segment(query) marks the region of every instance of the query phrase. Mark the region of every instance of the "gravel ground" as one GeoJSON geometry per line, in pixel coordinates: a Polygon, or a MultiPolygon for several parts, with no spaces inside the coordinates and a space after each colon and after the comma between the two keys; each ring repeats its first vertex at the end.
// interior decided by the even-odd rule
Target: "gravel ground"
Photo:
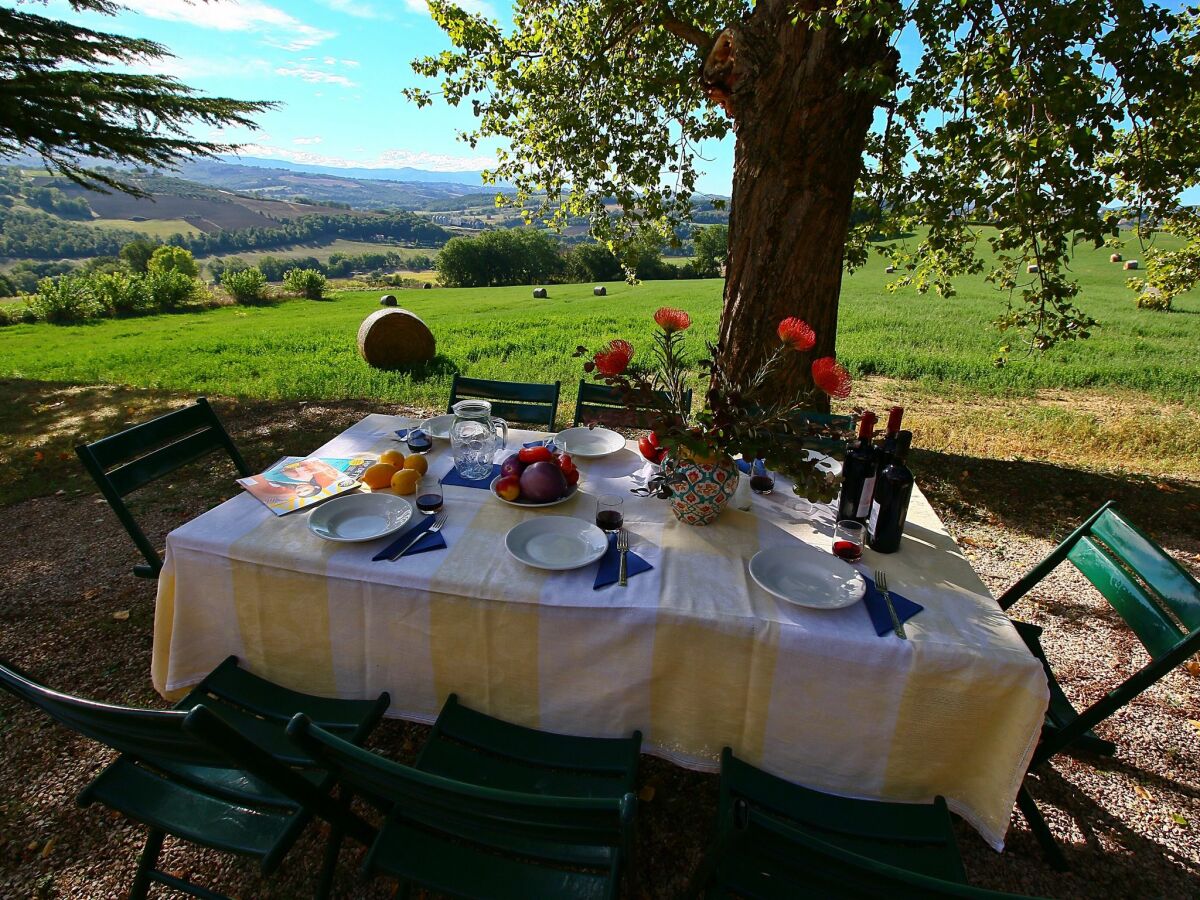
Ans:
{"type": "MultiPolygon", "coordinates": [[[[1113,760],[1057,759],[1030,783],[1072,866],[1064,875],[1046,867],[1020,814],[1015,814],[1006,852],[997,855],[960,822],[959,842],[973,885],[1050,897],[1200,897],[1200,667],[1193,659],[1098,730],[1120,746],[1113,760]]],[[[94,494],[72,490],[6,507],[0,517],[0,539],[8,565],[0,586],[0,653],[57,688],[108,701],[161,707],[148,679],[155,585],[130,575],[136,552],[111,513],[94,494]]],[[[999,593],[1081,519],[1110,496],[1193,571],[1200,569],[1200,483],[1081,471],[1041,463],[920,453],[914,464],[924,489],[990,588],[999,593]]],[[[144,838],[141,829],[99,807],[78,808],[73,797],[112,755],[0,694],[0,897],[124,897],[144,838]]],[[[1069,694],[1080,704],[1093,700],[1143,662],[1141,648],[1106,605],[1076,576],[1062,570],[1013,612],[1046,628],[1045,645],[1069,694]]],[[[633,894],[650,898],[677,896],[698,861],[715,809],[716,779],[646,757],[640,770],[643,796],[633,894]]],[[[219,407],[252,466],[265,465],[286,451],[315,446],[372,410],[368,404],[284,406],[259,403],[219,407]]],[[[251,863],[169,840],[161,863],[167,870],[237,897],[290,897],[310,894],[320,862],[320,829],[311,826],[278,875],[263,880],[251,863]]],[[[137,503],[136,513],[150,534],[159,536],[230,495],[230,468],[198,464],[137,503]]],[[[383,880],[365,884],[356,875],[362,849],[345,847],[336,883],[339,897],[390,897],[394,886],[383,880]]],[[[422,726],[387,721],[370,744],[396,759],[411,759],[425,732],[422,726]]]]}

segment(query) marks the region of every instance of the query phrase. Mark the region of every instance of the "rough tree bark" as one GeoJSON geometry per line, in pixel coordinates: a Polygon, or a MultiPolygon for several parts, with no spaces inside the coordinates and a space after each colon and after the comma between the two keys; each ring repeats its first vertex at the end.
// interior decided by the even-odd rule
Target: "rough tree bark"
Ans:
{"type": "MultiPolygon", "coordinates": [[[[764,0],[744,20],[717,35],[704,65],[703,79],[714,102],[720,103],[733,120],[736,139],[729,250],[718,351],[729,372],[753,372],[777,345],[776,326],[786,316],[801,316],[817,331],[818,343],[811,353],[793,355],[772,382],[772,390],[792,396],[812,390],[811,359],[834,353],[839,295],[854,189],[860,171],[863,146],[879,98],[848,89],[844,82],[847,72],[885,58],[889,52],[885,41],[847,42],[836,28],[813,29],[791,20],[790,3],[764,0]]],[[[828,400],[817,390],[816,408],[828,409],[828,400]]]]}

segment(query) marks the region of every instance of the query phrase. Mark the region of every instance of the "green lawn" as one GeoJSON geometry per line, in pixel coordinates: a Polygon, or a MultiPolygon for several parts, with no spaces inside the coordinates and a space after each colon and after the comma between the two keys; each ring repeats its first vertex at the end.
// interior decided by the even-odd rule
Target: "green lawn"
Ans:
{"type": "Polygon", "coordinates": [[[367,242],[339,239],[322,245],[299,245],[293,247],[259,251],[226,252],[198,258],[202,263],[214,258],[240,258],[252,264],[265,257],[284,259],[314,257],[326,263],[331,254],[339,252],[348,255],[359,255],[367,253],[385,253],[394,252],[406,259],[416,255],[436,257],[439,248],[407,248],[388,243],[367,242]]]}
{"type": "Polygon", "coordinates": [[[182,219],[149,219],[139,220],[108,218],[98,218],[86,223],[97,227],[139,232],[155,237],[165,239],[175,234],[194,235],[199,233],[199,229],[182,219]]]}
{"type": "MultiPolygon", "coordinates": [[[[80,383],[106,383],[262,398],[325,399],[356,397],[437,406],[454,371],[473,376],[576,383],[580,363],[570,355],[578,343],[594,346],[620,335],[645,348],[652,325],[649,314],[660,305],[678,305],[691,311],[696,321],[691,344],[698,351],[701,337],[714,336],[720,309],[720,280],[610,284],[607,298],[593,298],[590,285],[553,286],[548,301],[533,301],[528,287],[403,292],[400,303],[425,319],[438,339],[439,361],[419,373],[382,372],[369,369],[356,354],[355,336],[360,319],[377,308],[378,292],[346,292],[325,303],[289,302],[266,308],[222,308],[204,312],[98,322],[74,326],[18,325],[0,330],[0,376],[80,383]]],[[[838,354],[853,370],[921,383],[941,393],[961,389],[988,394],[1026,394],[1042,387],[1133,390],[1191,405],[1200,403],[1200,296],[1185,297],[1173,314],[1137,310],[1124,284],[1127,273],[1107,261],[1107,251],[1085,251],[1076,264],[1086,284],[1082,305],[1104,324],[1090,340],[1060,347],[1044,355],[1015,354],[1006,368],[991,364],[1002,337],[988,325],[1001,309],[1002,299],[979,279],[964,283],[958,296],[948,299],[885,290],[889,278],[878,260],[845,281],[838,354]]]]}

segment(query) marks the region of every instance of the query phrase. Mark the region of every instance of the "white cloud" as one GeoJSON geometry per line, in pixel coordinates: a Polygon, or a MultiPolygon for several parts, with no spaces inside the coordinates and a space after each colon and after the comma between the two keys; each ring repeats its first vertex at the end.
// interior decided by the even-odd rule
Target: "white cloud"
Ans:
{"type": "Polygon", "coordinates": [[[292,143],[296,145],[314,145],[322,143],[323,138],[319,136],[311,136],[309,137],[298,137],[293,139],[292,143]]]}
{"type": "Polygon", "coordinates": [[[370,4],[356,0],[320,0],[324,5],[331,9],[354,17],[370,19],[391,18],[370,4]]]}
{"type": "Polygon", "coordinates": [[[483,155],[461,156],[397,149],[386,150],[374,158],[353,160],[347,158],[267,145],[260,143],[244,145],[241,152],[258,157],[282,159],[298,163],[339,168],[355,168],[378,169],[411,167],[435,171],[452,172],[476,171],[497,165],[495,158],[483,155]]]}
{"type": "Polygon", "coordinates": [[[342,65],[348,68],[360,68],[360,62],[356,60],[348,59],[342,59],[340,61],[342,65]]]}
{"type": "Polygon", "coordinates": [[[335,36],[333,33],[302,22],[283,10],[257,0],[241,0],[235,3],[225,2],[209,4],[188,2],[184,0],[122,0],[122,6],[156,19],[184,22],[200,27],[224,31],[254,32],[270,45],[292,51],[309,49],[335,36]]]}
{"type": "Polygon", "coordinates": [[[355,82],[343,75],[327,72],[306,65],[296,65],[292,66],[280,66],[275,69],[275,74],[287,77],[294,77],[313,84],[335,84],[347,87],[357,86],[355,82]]]}
{"type": "Polygon", "coordinates": [[[130,72],[171,76],[183,80],[201,77],[238,75],[243,76],[258,76],[270,72],[270,64],[267,60],[256,58],[228,58],[180,56],[164,58],[150,62],[141,63],[127,67],[130,72]]]}

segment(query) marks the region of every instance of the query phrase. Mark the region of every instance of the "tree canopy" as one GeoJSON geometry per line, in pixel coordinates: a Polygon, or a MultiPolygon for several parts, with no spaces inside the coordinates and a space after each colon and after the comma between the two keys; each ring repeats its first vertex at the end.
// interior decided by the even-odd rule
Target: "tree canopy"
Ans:
{"type": "MultiPolygon", "coordinates": [[[[455,49],[414,61],[416,72],[438,80],[446,103],[471,103],[479,122],[465,140],[503,139],[492,178],[517,185],[516,205],[545,191],[541,215],[552,222],[585,215],[597,237],[618,245],[640,228],[663,233],[686,218],[697,181],[697,145],[735,131],[737,139],[723,351],[735,346],[734,315],[767,302],[750,283],[793,284],[836,309],[841,274],[804,276],[832,252],[847,268],[864,264],[870,236],[920,225],[922,237],[913,248],[883,247],[899,266],[898,284],[950,295],[954,275],[984,272],[1008,302],[997,323],[1022,334],[1027,347],[1046,348],[1063,339],[1086,336],[1095,323],[1077,304],[1079,287],[1069,271],[1072,248],[1081,241],[1100,245],[1128,221],[1145,232],[1189,217],[1178,208],[1179,192],[1200,182],[1200,10],[1137,0],[910,0],[756,0],[569,0],[515,0],[512,25],[502,25],[442,0],[429,0],[432,13],[455,49]],[[829,219],[828,236],[800,268],[787,270],[781,256],[758,259],[738,242],[787,235],[769,216],[806,231],[829,219]],[[868,201],[874,213],[849,225],[853,199],[868,201]]],[[[1149,278],[1174,291],[1197,277],[1193,254],[1168,258],[1170,273],[1149,278]]],[[[435,91],[422,88],[407,92],[417,103],[432,103],[435,91]]],[[[1177,229],[1196,241],[1195,227],[1177,229]]]]}
{"type": "MultiPolygon", "coordinates": [[[[94,30],[8,6],[0,6],[0,157],[25,152],[38,154],[50,168],[85,186],[100,189],[113,188],[140,195],[145,192],[112,172],[96,169],[96,160],[167,167],[187,155],[211,156],[235,149],[234,145],[193,139],[187,129],[194,124],[255,127],[252,116],[274,104],[203,96],[169,76],[132,73],[113,69],[154,62],[171,55],[165,47],[152,41],[94,30]]],[[[115,15],[122,7],[113,0],[67,0],[74,11],[115,15]]]]}

